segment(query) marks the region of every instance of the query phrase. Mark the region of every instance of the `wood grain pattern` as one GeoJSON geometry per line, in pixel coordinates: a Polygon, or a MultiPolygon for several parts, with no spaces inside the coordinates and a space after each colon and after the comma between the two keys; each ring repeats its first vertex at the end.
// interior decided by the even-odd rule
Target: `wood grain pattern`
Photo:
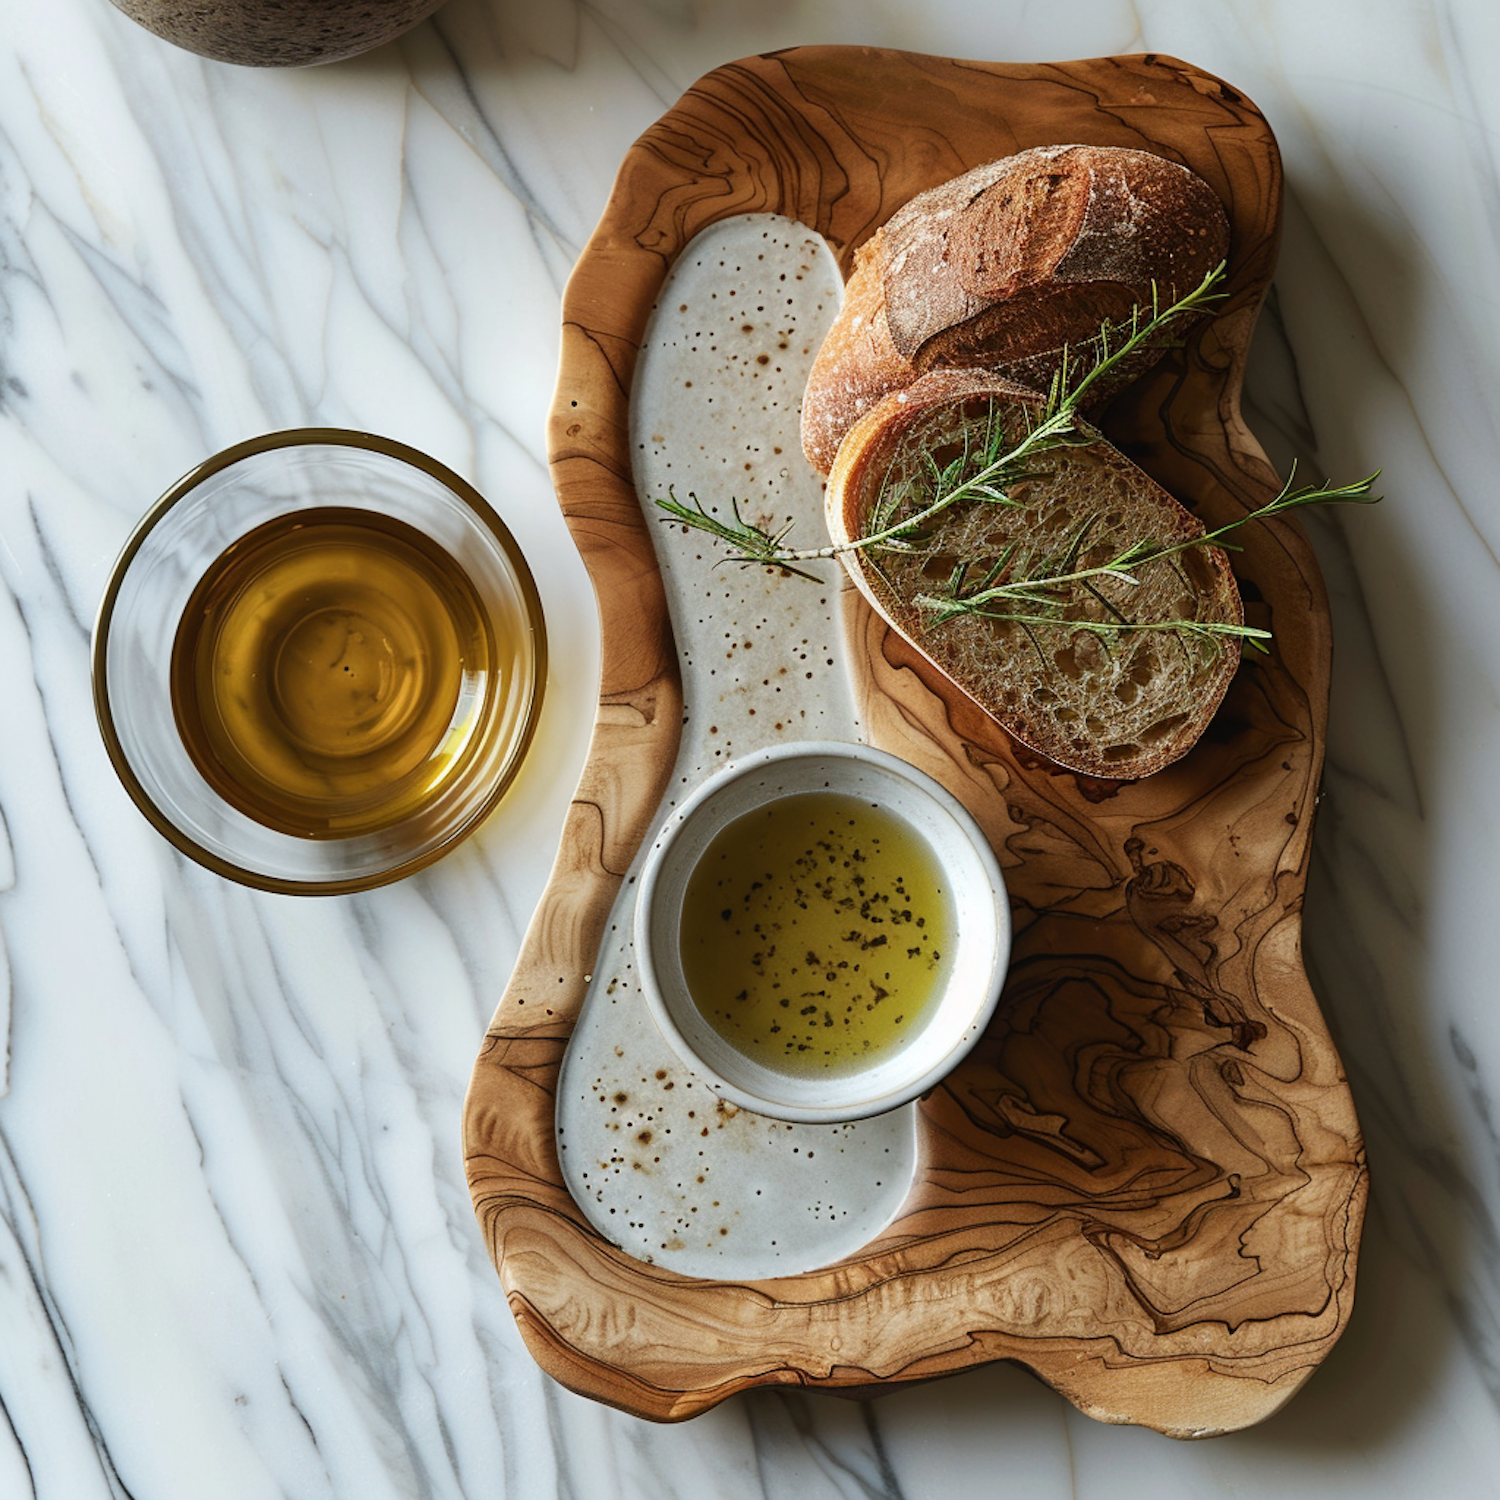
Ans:
{"type": "Polygon", "coordinates": [[[683,1419],[746,1387],[784,1382],[861,1392],[1005,1358],[1021,1361],[1090,1415],[1189,1437],[1241,1428],[1276,1410],[1325,1356],[1349,1316],[1366,1185],[1364,1152],[1347,1084],[1300,964],[1300,915],[1328,692],[1329,624],[1318,569],[1294,524],[1251,527],[1236,563],[1251,620],[1275,630],[1273,654],[1246,661],[1208,735],[1184,761],[1140,783],[1090,782],[1020,752],[850,592],[848,621],[869,737],[944,781],[979,817],[1005,865],[1018,928],[1013,967],[997,1019],[975,1054],[922,1105],[924,1168],[901,1217],[858,1257],[825,1272],[748,1284],[689,1280],[630,1259],[590,1230],[564,1188],[551,1127],[558,1069],[620,880],[660,800],[678,740],[681,696],[671,629],[626,450],[631,372],[654,296],[676,254],[708,222],[751,210],[793,215],[826,235],[848,269],[854,247],[911,195],[981,162],[1033,145],[1078,141],[1152,149],[1192,167],[1221,195],[1231,220],[1231,300],[1209,330],[1116,402],[1103,424],[1116,444],[1213,525],[1271,496],[1277,480],[1238,414],[1244,351],[1275,261],[1280,209],[1280,162],[1266,122],[1234,89],[1182,63],[1156,56],[1028,66],[982,64],[852,48],[809,48],[733,63],[710,74],[636,144],[566,294],[562,375],[550,433],[555,487],[601,600],[604,689],[593,744],[552,879],[476,1064],[463,1126],[475,1210],[527,1343],[544,1368],[569,1387],[650,1418],[683,1419]]]}

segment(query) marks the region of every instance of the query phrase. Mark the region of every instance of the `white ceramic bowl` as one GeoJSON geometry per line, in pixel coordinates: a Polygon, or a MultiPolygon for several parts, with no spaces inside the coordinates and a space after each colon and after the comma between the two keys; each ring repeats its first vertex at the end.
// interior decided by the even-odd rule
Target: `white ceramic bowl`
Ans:
{"type": "Polygon", "coordinates": [[[981,1035],[998,1001],[1010,953],[1010,917],[1001,871],[990,845],[968,811],[939,784],[892,755],[858,744],[811,742],[772,748],[746,756],[711,777],[671,815],[648,851],[641,877],[635,920],[635,947],[639,981],[654,1021],[683,1062],[720,1097],[763,1115],[800,1122],[840,1122],[881,1114],[923,1094],[953,1068],[981,1035]],[[900,1050],[855,1071],[832,1076],[781,1071],[749,1056],[715,1031],[695,1005],[683,969],[679,934],[685,895],[694,870],[716,836],[733,821],[777,798],[827,791],[870,800],[907,825],[929,846],[946,876],[954,907],[954,931],[946,984],[900,1050]]]}

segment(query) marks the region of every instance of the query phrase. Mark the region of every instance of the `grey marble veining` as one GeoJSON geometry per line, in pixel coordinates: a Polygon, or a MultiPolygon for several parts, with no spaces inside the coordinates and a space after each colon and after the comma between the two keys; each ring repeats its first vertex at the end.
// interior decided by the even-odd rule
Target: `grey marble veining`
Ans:
{"type": "Polygon", "coordinates": [[[466,1500],[929,1500],[968,1496],[1490,1496],[1500,1467],[1500,809],[1500,664],[1489,625],[1500,590],[1500,349],[1499,12],[1485,0],[1294,3],[1091,0],[1049,8],[944,0],[908,7],[810,0],[747,8],[730,0],[454,0],[400,42],[348,63],[293,74],[224,68],[169,49],[99,0],[17,0],[0,12],[0,1038],[0,1497],[462,1497],[466,1500]],[[560,289],[605,200],[624,146],[704,70],[749,51],[831,40],[1018,61],[1158,49],[1222,73],[1265,109],[1284,150],[1289,206],[1277,290],[1253,352],[1246,413],[1275,459],[1343,477],[1382,467],[1383,506],[1312,521],[1333,604],[1337,645],[1328,760],[1306,916],[1305,950],[1368,1132],[1374,1189],[1353,1323],[1325,1366],[1285,1411],[1256,1430],[1197,1446],[1091,1423],[1021,1372],[1002,1366],[861,1405],[803,1394],[753,1393],[680,1428],[655,1428],[573,1397],[541,1376],[522,1347],[473,1221],[458,1154],[458,1113],[474,1052],[543,883],[586,743],[597,679],[597,618],[544,471],[544,421],[556,365],[560,289]],[[311,421],[381,431],[425,449],[478,483],[515,529],[542,586],[554,656],[538,746],[510,797],[475,839],[429,872],[368,896],[300,902],[236,889],[182,860],[149,829],[113,779],[92,721],[88,634],[110,560],[149,500],[208,452],[254,432],[311,421]]]}

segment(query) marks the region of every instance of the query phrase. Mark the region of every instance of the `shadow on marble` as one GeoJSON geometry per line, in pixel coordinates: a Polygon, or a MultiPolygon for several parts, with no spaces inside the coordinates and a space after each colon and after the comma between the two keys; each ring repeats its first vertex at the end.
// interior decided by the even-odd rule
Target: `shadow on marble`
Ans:
{"type": "MultiPolygon", "coordinates": [[[[1377,1449],[1399,1427],[1417,1420],[1423,1398],[1461,1337],[1478,1354],[1485,1340],[1458,1304],[1476,1263],[1494,1252],[1480,1196],[1445,1143],[1461,1139],[1464,1127],[1451,1107],[1438,1061],[1424,1043],[1447,1006],[1428,986],[1428,929],[1440,811],[1421,775],[1418,736],[1440,745],[1446,736],[1437,693],[1438,628],[1398,528],[1376,511],[1310,513],[1305,520],[1327,584],[1335,641],[1326,763],[1304,917],[1304,944],[1309,974],[1348,1073],[1369,1152],[1372,1192],[1351,1326],[1299,1398],[1247,1441],[1377,1449]],[[1399,701],[1376,637],[1375,614],[1399,600],[1405,652],[1425,669],[1409,676],[1424,696],[1399,701]],[[1419,1298],[1427,1316],[1414,1315],[1409,1288],[1426,1271],[1442,1284],[1419,1298]]],[[[1365,452],[1355,434],[1368,431],[1382,384],[1408,385],[1418,337],[1419,270],[1352,198],[1337,205],[1347,232],[1358,239],[1366,271],[1383,289],[1380,352],[1345,277],[1302,206],[1313,195],[1326,196],[1322,182],[1292,180],[1287,189],[1286,231],[1275,291],[1251,350],[1245,405],[1247,419],[1283,475],[1294,458],[1308,477],[1366,471],[1399,455],[1365,452]],[[1324,366],[1311,412],[1299,365],[1298,348],[1324,366]],[[1328,349],[1310,349],[1316,339],[1338,348],[1330,380],[1328,349]],[[1303,321],[1288,328],[1289,305],[1303,321]]],[[[1423,497],[1389,492],[1385,506],[1421,503],[1423,497]]]]}
{"type": "MultiPolygon", "coordinates": [[[[1429,921],[1438,867],[1435,843],[1463,813],[1445,803],[1443,768],[1460,730],[1443,718],[1439,624],[1395,517],[1353,510],[1308,515],[1308,530],[1328,583],[1335,644],[1327,759],[1304,918],[1304,940],[1310,976],[1348,1072],[1370,1155],[1373,1207],[1409,1260],[1441,1278],[1449,1305],[1440,1318],[1447,1332],[1424,1337],[1410,1352],[1414,1361],[1440,1362],[1458,1334],[1478,1359],[1493,1397],[1497,1388],[1490,1315],[1474,1284],[1500,1257],[1500,1245],[1484,1199],[1455,1144],[1470,1136],[1432,1041],[1445,1030],[1460,1070],[1466,1068],[1463,1038],[1445,1023],[1453,1001],[1432,989],[1429,921]],[[1399,690],[1382,655],[1375,621],[1398,608],[1407,669],[1399,690]]],[[[1347,233],[1359,240],[1365,279],[1382,288],[1380,348],[1330,252],[1315,233],[1301,202],[1322,185],[1295,183],[1289,189],[1278,298],[1256,337],[1247,384],[1246,416],[1283,473],[1294,456],[1308,475],[1365,471],[1381,462],[1400,464],[1402,433],[1392,431],[1390,454],[1363,452],[1361,439],[1392,380],[1404,390],[1414,385],[1423,286],[1419,271],[1354,201],[1337,205],[1347,233]],[[1299,347],[1324,365],[1310,415],[1294,350],[1299,347]],[[1283,314],[1291,302],[1307,323],[1289,331],[1283,314]],[[1316,338],[1340,350],[1330,369],[1328,350],[1308,351],[1316,338]]],[[[1360,1339],[1366,1319],[1363,1264],[1353,1320],[1344,1344],[1360,1339]]],[[[1435,497],[1390,492],[1385,506],[1429,505],[1435,497]]],[[[1419,1388],[1420,1374],[1408,1370],[1407,1388],[1419,1388]]]]}
{"type": "Polygon", "coordinates": [[[1281,1412],[1254,1429],[1199,1444],[1180,1444],[1142,1428],[1110,1428],[1082,1417],[1021,1367],[999,1363],[861,1402],[824,1393],[758,1390],[732,1400],[720,1411],[727,1417],[741,1410],[758,1452],[777,1454],[777,1464],[763,1476],[768,1500],[820,1500],[824,1495],[872,1500],[927,1500],[981,1493],[977,1486],[1003,1470],[1006,1492],[1048,1499],[1090,1489],[1079,1482],[1124,1460],[1134,1467],[1171,1464],[1168,1494],[1198,1493],[1191,1475],[1208,1473],[1223,1462],[1268,1477],[1268,1493],[1279,1493],[1274,1476],[1297,1480],[1297,1493],[1312,1493],[1315,1476],[1380,1466],[1381,1454],[1400,1454],[1412,1427],[1432,1419],[1453,1335],[1439,1292],[1392,1244],[1377,1212],[1368,1222],[1359,1303],[1348,1331],[1318,1372],[1281,1412]]]}
{"type": "Polygon", "coordinates": [[[1437,1287],[1392,1243],[1376,1188],[1366,1226],[1354,1314],[1343,1337],[1300,1393],[1269,1421],[1230,1440],[1247,1453],[1283,1451],[1360,1454],[1368,1459],[1401,1446],[1408,1428],[1421,1424],[1439,1395],[1440,1372],[1450,1363],[1456,1333],[1437,1287]]]}

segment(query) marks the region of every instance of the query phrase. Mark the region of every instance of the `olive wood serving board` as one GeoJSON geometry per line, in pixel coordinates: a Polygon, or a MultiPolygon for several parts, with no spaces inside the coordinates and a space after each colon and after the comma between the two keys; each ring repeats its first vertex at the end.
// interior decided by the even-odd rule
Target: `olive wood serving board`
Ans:
{"type": "Polygon", "coordinates": [[[1330,635],[1322,580],[1299,528],[1285,521],[1245,528],[1236,564],[1249,619],[1275,632],[1269,656],[1248,656],[1206,737],[1177,765],[1137,783],[1089,781],[1021,751],[852,594],[845,596],[856,696],[869,740],[932,773],[967,804],[990,836],[1006,873],[1017,931],[1011,970],[997,1018],[973,1055],[920,1106],[921,1164],[912,1193],[890,1229],[854,1257],[824,1271],[747,1283],[690,1279],[630,1258],[590,1228],[564,1185],[552,1124],[559,1069],[619,886],[660,804],[679,740],[682,694],[670,620],[627,449],[632,371],[657,292],[677,253],[710,222],[757,210],[795,217],[827,237],[847,275],[854,249],[911,196],[978,164],[1035,145],[1082,142],[1148,149],[1190,166],[1220,194],[1231,220],[1230,295],[1216,319],[1113,404],[1102,425],[1115,443],[1212,525],[1271,498],[1278,480],[1239,413],[1244,356],[1277,253],[1282,175],[1274,138],[1255,106],[1219,79],[1155,54],[1044,65],[990,64],[833,46],[749,58],[712,71],[629,150],[607,210],[566,289],[561,373],[549,433],[554,485],[600,600],[604,682],[593,742],[550,881],[475,1066],[463,1126],[475,1210],[528,1348],[563,1385],[647,1418],[685,1419],[750,1386],[791,1383],[861,1394],[1003,1358],[1021,1362],[1089,1415],[1188,1437],[1238,1430],[1278,1409],[1325,1356],[1348,1319],[1368,1179],[1347,1080],[1301,966],[1300,919],[1327,707],[1330,635]]]}

